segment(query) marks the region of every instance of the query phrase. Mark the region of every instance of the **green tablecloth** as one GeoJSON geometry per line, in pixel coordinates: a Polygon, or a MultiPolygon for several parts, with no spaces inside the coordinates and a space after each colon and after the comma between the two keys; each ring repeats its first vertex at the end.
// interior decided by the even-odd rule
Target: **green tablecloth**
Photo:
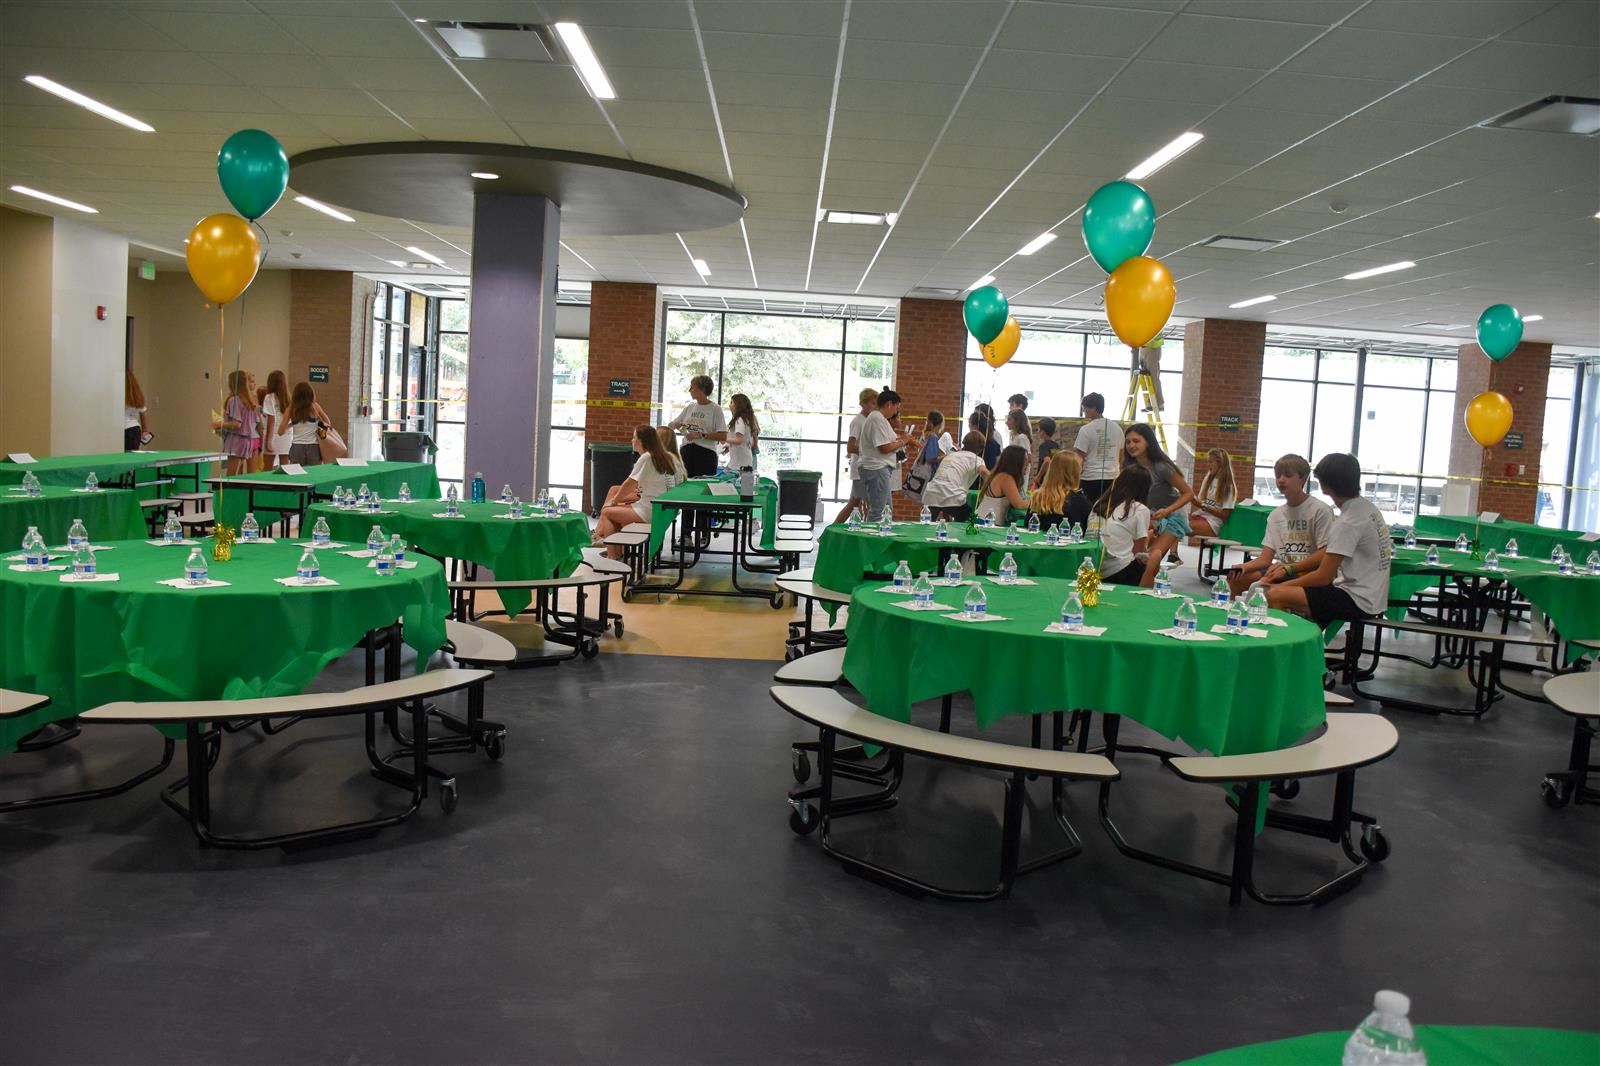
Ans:
{"type": "Polygon", "coordinates": [[[1217,534],[1220,538],[1238,541],[1243,546],[1263,546],[1268,517],[1276,507],[1259,504],[1244,504],[1235,507],[1223,527],[1217,534]]]}
{"type": "MultiPolygon", "coordinates": [[[[1086,625],[1108,627],[1101,637],[1050,634],[1043,627],[1057,620],[1071,582],[1039,577],[1035,586],[1000,586],[985,580],[989,612],[1008,618],[1004,622],[965,623],[941,613],[910,611],[893,605],[906,597],[875,591],[883,582],[868,582],[854,589],[847,625],[845,676],[863,695],[872,712],[907,721],[913,702],[970,690],[980,728],[1006,716],[1083,708],[1124,715],[1164,735],[1217,755],[1271,750],[1295,742],[1324,720],[1322,632],[1306,620],[1274,612],[1288,625],[1268,627],[1266,639],[1231,636],[1215,642],[1183,642],[1148,632],[1171,625],[1177,598],[1157,599],[1120,586],[1103,586],[1100,604],[1086,612],[1086,625]]],[[[967,587],[939,588],[936,600],[959,607],[967,587]]],[[[1223,611],[1200,607],[1200,630],[1223,622],[1223,611]]]]}
{"type": "Polygon", "coordinates": [[[888,537],[875,532],[875,526],[865,526],[854,532],[841,523],[825,528],[819,544],[813,579],[821,587],[842,591],[852,589],[869,574],[891,575],[900,559],[906,561],[914,574],[927,571],[937,576],[940,546],[992,550],[988,565],[994,571],[1007,550],[1014,555],[1021,575],[1073,578],[1083,558],[1092,556],[1099,544],[1095,539],[1078,544],[1047,545],[1044,534],[1021,533],[1021,544],[1006,546],[1003,528],[989,527],[967,535],[964,523],[950,524],[948,542],[932,541],[936,524],[896,523],[894,536],[888,537]]]}
{"type": "Polygon", "coordinates": [[[1391,564],[1390,599],[1409,599],[1421,589],[1437,583],[1440,574],[1505,580],[1546,616],[1557,631],[1567,640],[1600,640],[1600,577],[1584,573],[1580,564],[1572,575],[1561,575],[1542,558],[1502,558],[1499,571],[1490,571],[1464,553],[1445,548],[1440,551],[1440,566],[1430,567],[1425,563],[1426,549],[1396,547],[1391,564]]]}
{"type": "MultiPolygon", "coordinates": [[[[419,463],[374,461],[363,467],[342,467],[335,464],[327,464],[306,468],[303,474],[290,475],[277,471],[268,473],[238,476],[238,480],[268,480],[281,478],[287,482],[312,486],[316,494],[330,496],[338,486],[354,492],[363,483],[386,498],[394,498],[403,483],[408,485],[416,500],[437,499],[440,494],[436,468],[430,463],[419,463]]],[[[242,489],[229,489],[228,484],[234,478],[221,478],[216,488],[219,520],[236,529],[245,515],[250,493],[242,489]]],[[[264,525],[276,520],[279,512],[298,510],[300,497],[294,493],[276,493],[257,490],[254,494],[257,519],[264,525]]]]}
{"type": "MultiPolygon", "coordinates": [[[[19,484],[26,472],[32,471],[43,485],[82,486],[88,473],[94,471],[101,483],[150,466],[154,463],[195,456],[195,450],[168,450],[160,451],[120,452],[100,454],[44,457],[31,464],[18,464],[7,461],[0,462],[0,485],[19,484]]],[[[190,486],[182,485],[179,490],[187,490],[190,486]]]]}
{"type": "MultiPolygon", "coordinates": [[[[333,537],[362,548],[374,523],[388,534],[397,534],[423,551],[439,557],[466,560],[490,568],[499,580],[528,580],[567,576],[582,562],[581,549],[590,543],[590,529],[584,516],[573,511],[558,518],[530,517],[515,521],[498,517],[509,512],[504,505],[493,503],[461,505],[462,518],[448,519],[433,517],[444,509],[439,500],[385,504],[386,514],[374,515],[336,509],[330,504],[315,504],[308,513],[307,523],[326,517],[333,537]]],[[[505,589],[498,594],[509,616],[515,617],[531,603],[531,592],[505,589]]]]}
{"type": "Polygon", "coordinates": [[[43,485],[39,497],[28,497],[18,493],[0,491],[0,548],[10,555],[18,550],[28,527],[35,525],[50,546],[65,543],[67,531],[74,519],[82,518],[93,542],[144,536],[147,531],[137,498],[132,491],[115,489],[89,493],[61,486],[43,485]]]}
{"type": "Polygon", "coordinates": [[[16,740],[44,724],[113,700],[234,699],[293,694],[302,690],[328,663],[348,652],[369,630],[403,620],[406,641],[424,659],[444,643],[448,598],[442,567],[437,561],[419,556],[418,566],[381,579],[364,561],[327,551],[317,553],[323,574],[339,582],[338,586],[291,588],[273,580],[291,575],[303,549],[287,542],[236,547],[232,561],[210,565],[212,579],[230,582],[225,588],[185,589],[158,583],[181,575],[190,548],[149,546],[142,541],[119,541],[98,556],[101,571],[121,574],[117,583],[63,584],[58,572],[22,573],[0,568],[0,687],[50,695],[54,703],[36,713],[0,722],[0,752],[10,752],[16,740]]]}
{"type": "MultiPolygon", "coordinates": [[[[1418,1025],[1415,1032],[1431,1066],[1580,1066],[1600,1063],[1600,1034],[1551,1029],[1478,1026],[1418,1025]]],[[[1220,1051],[1189,1060],[1179,1066],[1338,1066],[1349,1032],[1325,1032],[1220,1051]]]]}
{"type": "MultiPolygon", "coordinates": [[[[767,551],[773,551],[777,526],[778,491],[775,482],[767,478],[759,478],[756,497],[753,503],[742,502],[738,496],[715,497],[710,490],[711,480],[690,480],[667,491],[653,501],[649,553],[652,558],[660,551],[678,510],[673,504],[685,501],[708,501],[714,499],[720,504],[727,504],[729,509],[740,508],[759,510],[761,523],[759,547],[767,551]]],[[[737,478],[719,478],[714,480],[733,482],[737,478]]]]}
{"type": "Polygon", "coordinates": [[[1583,532],[1544,527],[1503,517],[1492,523],[1479,523],[1473,515],[1422,515],[1415,518],[1416,533],[1454,538],[1464,533],[1471,540],[1476,533],[1482,551],[1493,549],[1502,552],[1509,539],[1517,538],[1519,551],[1523,557],[1548,559],[1554,547],[1559,543],[1581,563],[1590,552],[1600,548],[1600,542],[1580,540],[1583,532]]]}

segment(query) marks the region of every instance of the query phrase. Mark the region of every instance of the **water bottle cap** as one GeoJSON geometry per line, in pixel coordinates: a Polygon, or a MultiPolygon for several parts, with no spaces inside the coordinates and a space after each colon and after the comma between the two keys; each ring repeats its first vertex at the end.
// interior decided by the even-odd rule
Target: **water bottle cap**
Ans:
{"type": "Polygon", "coordinates": [[[1374,997],[1374,1007],[1377,1011],[1387,1014],[1403,1017],[1409,1014],[1410,1002],[1409,997],[1403,993],[1392,990],[1379,990],[1374,997]]]}

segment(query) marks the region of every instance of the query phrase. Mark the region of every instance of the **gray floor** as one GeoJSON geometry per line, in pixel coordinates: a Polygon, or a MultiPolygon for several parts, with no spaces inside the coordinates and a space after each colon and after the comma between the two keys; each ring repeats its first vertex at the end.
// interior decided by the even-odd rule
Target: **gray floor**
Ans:
{"type": "MultiPolygon", "coordinates": [[[[1395,854],[1356,891],[1320,909],[1227,908],[1223,889],[1121,859],[1094,821],[1090,786],[1070,791],[1087,848],[1079,858],[1024,877],[1010,900],[976,906],[913,900],[847,874],[787,828],[788,741],[802,734],[764,695],[773,664],[604,655],[595,662],[513,673],[492,683],[490,709],[512,729],[504,763],[457,755],[461,807],[446,817],[436,807],[374,840],[288,854],[203,852],[149,786],[118,799],[9,817],[0,823],[0,950],[6,1060],[19,1063],[966,1062],[1013,1061],[1162,1062],[1245,1042],[1355,1025],[1377,987],[1408,991],[1419,1021],[1596,1027],[1600,807],[1548,811],[1537,794],[1541,773],[1564,762],[1567,721],[1548,709],[1510,699],[1480,724],[1394,713],[1403,741],[1396,758],[1361,775],[1359,804],[1381,816],[1395,854]]],[[[294,825],[329,812],[360,816],[399,795],[364,774],[357,730],[349,723],[303,725],[275,739],[230,737],[217,802],[228,824],[294,825]]],[[[841,836],[950,880],[978,883],[992,872],[999,783],[980,774],[915,766],[897,810],[841,826],[841,836]]],[[[1208,862],[1226,861],[1230,817],[1217,795],[1157,772],[1151,760],[1129,759],[1117,809],[1130,836],[1208,862]]],[[[65,751],[2,760],[6,794],[133,766],[153,744],[145,731],[101,727],[65,751]]],[[[1302,886],[1332,870],[1336,847],[1271,834],[1261,876],[1277,887],[1302,886]]],[[[1320,808],[1328,790],[1308,784],[1297,805],[1320,808]]],[[[999,728],[1002,737],[1025,737],[1020,721],[999,728]]]]}

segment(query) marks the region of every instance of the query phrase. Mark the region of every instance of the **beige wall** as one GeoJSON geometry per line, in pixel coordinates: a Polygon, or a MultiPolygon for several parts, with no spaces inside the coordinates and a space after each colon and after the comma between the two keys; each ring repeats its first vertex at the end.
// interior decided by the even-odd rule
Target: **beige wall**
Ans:
{"type": "Polygon", "coordinates": [[[126,238],[72,218],[58,217],[53,222],[52,289],[50,306],[52,362],[50,398],[52,451],[56,454],[95,454],[122,451],[124,441],[125,407],[124,381],[128,244],[126,238]]]}
{"type": "Polygon", "coordinates": [[[227,373],[237,365],[254,373],[263,386],[269,370],[289,368],[290,270],[261,271],[245,294],[225,308],[224,344],[219,346],[219,311],[208,303],[183,270],[161,270],[154,281],[144,281],[131,266],[128,271],[127,313],[133,318],[133,366],[146,394],[149,428],[157,434],[152,447],[165,449],[212,448],[218,441],[210,429],[210,412],[219,410],[227,373]]]}
{"type": "Polygon", "coordinates": [[[53,219],[0,207],[0,324],[0,449],[0,455],[24,450],[43,457],[51,452],[51,405],[49,401],[52,377],[51,316],[52,297],[53,219]]]}

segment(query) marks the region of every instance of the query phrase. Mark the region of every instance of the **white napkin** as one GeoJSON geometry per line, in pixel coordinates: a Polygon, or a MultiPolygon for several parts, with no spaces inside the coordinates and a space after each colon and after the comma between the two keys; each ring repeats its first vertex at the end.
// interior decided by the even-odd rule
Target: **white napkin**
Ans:
{"type": "Polygon", "coordinates": [[[224,587],[228,587],[230,583],[224,581],[209,579],[202,584],[190,584],[187,578],[162,579],[159,584],[182,589],[194,589],[224,587]]]}
{"type": "Polygon", "coordinates": [[[99,488],[91,489],[81,487],[71,489],[71,491],[76,493],[93,494],[101,493],[105,490],[99,488]]]}
{"type": "Polygon", "coordinates": [[[1222,637],[1209,633],[1201,632],[1197,630],[1177,630],[1170,627],[1149,630],[1153,634],[1166,636],[1183,641],[1221,641],[1222,637]]]}
{"type": "Polygon", "coordinates": [[[344,542],[330,541],[323,543],[318,543],[310,541],[302,542],[295,542],[295,546],[312,548],[317,550],[330,549],[339,549],[347,546],[344,542]]]}
{"type": "Polygon", "coordinates": [[[347,556],[360,559],[369,559],[374,557],[374,553],[366,548],[359,550],[344,551],[337,553],[347,556]]]}
{"type": "Polygon", "coordinates": [[[120,578],[120,574],[114,573],[102,573],[81,577],[71,573],[63,573],[59,580],[63,582],[74,583],[117,582],[120,578]]]}
{"type": "Polygon", "coordinates": [[[955,607],[937,602],[924,604],[911,600],[897,601],[892,605],[914,611],[938,611],[945,612],[959,610],[955,607]]]}
{"type": "Polygon", "coordinates": [[[947,543],[952,544],[957,542],[957,538],[953,537],[947,537],[942,540],[936,536],[929,536],[924,539],[929,542],[938,543],[947,543]]]}
{"type": "Polygon", "coordinates": [[[1193,600],[1194,606],[1214,609],[1223,611],[1227,611],[1231,603],[1227,604],[1219,604],[1212,600],[1193,600]]]}
{"type": "MultiPolygon", "coordinates": [[[[8,568],[15,572],[43,572],[41,571],[30,571],[28,567],[24,564],[12,565],[8,568]]],[[[47,565],[43,571],[64,571],[69,568],[64,565],[47,565]]]]}
{"type": "Polygon", "coordinates": [[[1044,632],[1069,635],[1100,636],[1106,631],[1106,627],[1089,626],[1085,625],[1076,630],[1068,630],[1061,622],[1053,622],[1046,626],[1044,632]]]}
{"type": "Polygon", "coordinates": [[[1239,635],[1261,639],[1267,636],[1265,630],[1256,628],[1238,629],[1231,628],[1225,625],[1213,625],[1210,630],[1211,633],[1218,634],[1225,636],[1232,635],[1239,635]]]}
{"type": "Polygon", "coordinates": [[[1281,627],[1287,627],[1287,620],[1270,615],[1258,620],[1252,618],[1251,626],[1267,625],[1281,627]]]}
{"type": "MultiPolygon", "coordinates": [[[[509,513],[504,513],[491,516],[497,518],[515,520],[525,520],[541,516],[525,513],[520,516],[515,516],[509,513]]],[[[435,515],[435,517],[446,517],[443,515],[435,515]]]]}
{"type": "Polygon", "coordinates": [[[435,512],[432,516],[436,518],[463,518],[467,516],[463,513],[459,512],[455,515],[451,515],[446,512],[435,512]]]}
{"type": "Polygon", "coordinates": [[[320,577],[309,580],[303,580],[297,576],[292,577],[284,577],[275,579],[278,583],[292,587],[306,587],[335,586],[340,583],[327,577],[320,577]]]}
{"type": "MultiPolygon", "coordinates": [[[[402,561],[397,561],[393,564],[400,569],[412,569],[419,565],[417,561],[411,560],[406,560],[402,561]]],[[[377,562],[375,559],[367,564],[369,568],[376,568],[377,562]]]]}
{"type": "MultiPolygon", "coordinates": [[[[64,545],[54,547],[47,547],[47,551],[54,553],[70,554],[74,553],[77,549],[64,545]]],[[[115,546],[99,545],[91,544],[90,549],[98,553],[99,552],[113,550],[115,546]]]]}
{"type": "Polygon", "coordinates": [[[277,542],[274,538],[257,538],[252,540],[241,537],[235,539],[235,546],[254,544],[273,544],[277,542]]]}
{"type": "Polygon", "coordinates": [[[987,613],[976,616],[970,616],[963,613],[949,615],[954,620],[965,622],[977,623],[1005,621],[1010,620],[1006,617],[987,613]]]}
{"type": "MultiPolygon", "coordinates": [[[[20,553],[15,555],[7,556],[5,561],[12,562],[25,562],[26,556],[20,553]]],[[[47,553],[50,559],[61,558],[67,558],[66,554],[62,553],[47,553]]]]}
{"type": "Polygon", "coordinates": [[[1008,580],[1004,580],[996,576],[990,576],[986,579],[992,584],[1004,586],[1028,586],[1037,585],[1036,581],[1030,578],[1020,577],[1008,580]]]}
{"type": "Polygon", "coordinates": [[[1175,600],[1179,598],[1177,595],[1169,593],[1167,594],[1162,594],[1152,589],[1139,589],[1131,592],[1132,595],[1139,595],[1162,599],[1170,599],[1175,600]]]}
{"type": "Polygon", "coordinates": [[[874,590],[874,591],[893,594],[910,595],[913,591],[910,585],[903,586],[885,585],[874,590]]]}
{"type": "Polygon", "coordinates": [[[197,546],[201,543],[195,540],[183,539],[168,542],[170,541],[162,540],[147,540],[146,543],[151,546],[197,546]]]}
{"type": "Polygon", "coordinates": [[[931,578],[931,583],[939,587],[954,587],[962,585],[966,583],[966,578],[962,578],[950,579],[941,577],[939,578],[931,578]]]}

